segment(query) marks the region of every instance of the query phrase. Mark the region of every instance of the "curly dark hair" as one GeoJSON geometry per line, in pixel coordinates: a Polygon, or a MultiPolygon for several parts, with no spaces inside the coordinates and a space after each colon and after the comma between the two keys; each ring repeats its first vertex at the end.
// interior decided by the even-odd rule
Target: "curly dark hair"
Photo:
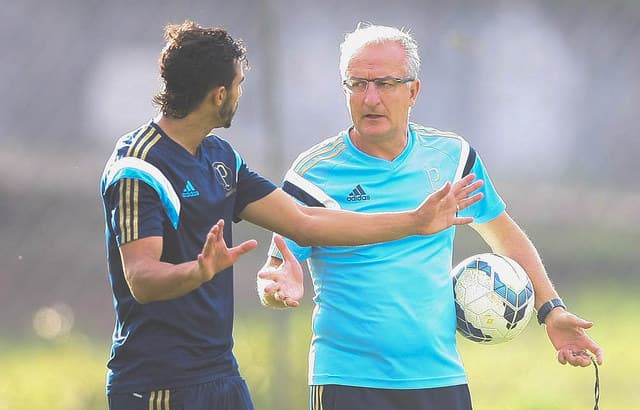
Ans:
{"type": "Polygon", "coordinates": [[[153,97],[153,102],[159,106],[164,115],[174,118],[183,118],[197,108],[204,98],[213,88],[221,86],[229,87],[236,74],[236,62],[248,66],[245,47],[241,40],[234,40],[225,29],[216,27],[205,28],[191,21],[186,21],[181,24],[170,24],[165,27],[164,35],[166,42],[159,59],[160,75],[163,81],[163,90],[153,97]]]}

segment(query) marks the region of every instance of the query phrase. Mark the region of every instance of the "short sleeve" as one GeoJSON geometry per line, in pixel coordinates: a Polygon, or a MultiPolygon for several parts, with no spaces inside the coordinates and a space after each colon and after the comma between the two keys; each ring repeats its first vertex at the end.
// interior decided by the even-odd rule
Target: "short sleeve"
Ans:
{"type": "Polygon", "coordinates": [[[270,181],[252,170],[243,162],[241,162],[238,168],[237,183],[237,195],[234,210],[234,222],[237,222],[241,220],[239,215],[247,205],[264,197],[275,190],[276,186],[270,181]]]}
{"type": "Polygon", "coordinates": [[[496,190],[486,169],[479,155],[475,153],[473,161],[468,164],[471,173],[475,174],[477,180],[483,180],[484,184],[478,192],[483,193],[483,198],[479,201],[460,212],[460,216],[470,216],[474,218],[474,223],[484,223],[492,220],[499,216],[506,208],[505,203],[496,190]]]}
{"type": "Polygon", "coordinates": [[[123,178],[110,186],[106,195],[106,202],[108,221],[110,227],[114,233],[118,246],[141,238],[155,236],[163,236],[163,223],[166,217],[162,204],[156,191],[145,183],[137,179],[123,178]]]}

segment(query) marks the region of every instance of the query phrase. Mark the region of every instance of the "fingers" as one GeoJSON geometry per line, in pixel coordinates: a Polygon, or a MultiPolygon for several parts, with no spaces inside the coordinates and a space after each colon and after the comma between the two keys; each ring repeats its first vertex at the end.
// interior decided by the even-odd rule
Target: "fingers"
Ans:
{"type": "Polygon", "coordinates": [[[300,306],[300,302],[293,299],[287,298],[282,302],[284,303],[286,307],[296,307],[300,306]]]}
{"type": "Polygon", "coordinates": [[[593,322],[575,316],[575,321],[576,319],[575,325],[584,329],[588,329],[592,327],[593,326],[593,322]]]}
{"type": "Polygon", "coordinates": [[[589,357],[590,361],[592,358],[591,354],[594,356],[595,356],[595,360],[598,365],[602,365],[603,363],[603,352],[599,345],[592,340],[589,340],[590,343],[588,345],[586,350],[582,350],[581,353],[589,357]],[[587,349],[590,353],[592,354],[587,353],[587,349]]]}
{"type": "Polygon", "coordinates": [[[256,248],[258,244],[256,240],[252,239],[244,242],[233,248],[231,250],[236,256],[240,256],[256,248]]]}
{"type": "Polygon", "coordinates": [[[459,210],[465,209],[466,208],[476,203],[482,199],[483,198],[483,194],[481,193],[477,193],[471,197],[462,199],[458,201],[458,206],[459,210]]]}
{"type": "Polygon", "coordinates": [[[583,329],[592,327],[592,322],[583,320],[574,316],[573,320],[576,324],[575,330],[579,335],[575,342],[558,349],[558,361],[562,364],[570,363],[573,366],[587,367],[594,361],[599,365],[603,365],[603,351],[599,345],[585,333],[583,329]]]}
{"type": "MultiPolygon", "coordinates": [[[[588,367],[591,363],[591,355],[587,351],[579,349],[573,348],[566,348],[558,351],[558,361],[562,364],[569,364],[576,367],[588,367]]],[[[598,363],[601,364],[601,357],[598,363]]]]}
{"type": "Polygon", "coordinates": [[[472,217],[457,217],[457,216],[453,219],[452,224],[455,225],[464,225],[472,223],[474,220],[474,218],[472,217]]]}
{"type": "Polygon", "coordinates": [[[271,268],[273,269],[263,270],[258,273],[258,277],[262,279],[268,279],[266,280],[276,281],[281,277],[282,273],[281,271],[275,268],[271,268]]]}
{"type": "Polygon", "coordinates": [[[275,293],[279,291],[279,284],[273,281],[269,281],[267,280],[269,284],[264,287],[264,292],[267,294],[274,295],[277,301],[280,298],[275,296],[275,293]]]}
{"type": "Polygon", "coordinates": [[[455,183],[452,189],[453,194],[456,196],[456,199],[461,208],[469,206],[476,202],[482,198],[481,193],[477,193],[473,196],[469,197],[473,192],[478,190],[484,185],[484,181],[478,180],[473,181],[475,174],[469,174],[464,178],[460,180],[455,183]]]}
{"type": "Polygon", "coordinates": [[[207,235],[205,243],[203,247],[202,254],[207,255],[213,252],[215,245],[216,241],[218,241],[222,234],[224,224],[224,220],[220,220],[215,224],[214,224],[207,235]]]}
{"type": "Polygon", "coordinates": [[[285,307],[297,307],[301,304],[296,300],[286,296],[281,295],[279,290],[274,293],[274,298],[278,301],[282,302],[285,307]]]}
{"type": "MultiPolygon", "coordinates": [[[[603,364],[603,351],[599,345],[590,337],[584,332],[584,336],[586,339],[586,350],[592,353],[595,357],[596,363],[600,365],[603,364]]],[[[579,319],[582,322],[581,325],[583,329],[587,329],[592,327],[593,323],[585,320],[579,319]]]]}
{"type": "MultiPolygon", "coordinates": [[[[297,274],[301,267],[295,258],[286,247],[283,238],[278,236],[275,241],[283,255],[289,255],[292,259],[291,263],[287,264],[281,259],[272,257],[263,267],[258,274],[258,284],[263,283],[262,293],[273,298],[274,301],[282,303],[286,307],[298,307],[300,304],[299,300],[302,296],[303,292],[302,276],[297,274]]],[[[273,302],[267,302],[268,305],[273,305],[273,302]]]]}
{"type": "Polygon", "coordinates": [[[602,349],[598,346],[596,347],[590,348],[590,351],[595,355],[597,364],[600,365],[602,365],[604,361],[603,353],[602,349]]]}
{"type": "Polygon", "coordinates": [[[276,292],[274,296],[276,296],[277,295],[279,300],[283,303],[285,307],[297,307],[301,304],[296,300],[289,297],[284,297],[279,293],[281,292],[276,292]]]}
{"type": "Polygon", "coordinates": [[[447,195],[451,192],[452,188],[451,182],[447,181],[442,187],[432,194],[431,193],[431,197],[438,201],[445,199],[447,195]]]}
{"type": "Polygon", "coordinates": [[[282,255],[283,256],[283,260],[286,261],[290,260],[294,257],[287,245],[286,242],[282,236],[274,233],[273,238],[274,241],[278,249],[282,255]]]}
{"type": "MultiPolygon", "coordinates": [[[[457,211],[464,209],[478,202],[483,198],[483,194],[479,192],[472,194],[484,185],[483,180],[475,180],[476,176],[475,174],[469,174],[451,185],[450,192],[455,199],[457,207],[457,211]]],[[[442,195],[441,199],[444,199],[447,194],[445,190],[442,189],[437,192],[442,195]]],[[[470,223],[468,222],[458,221],[457,224],[470,223]]]]}
{"type": "Polygon", "coordinates": [[[282,303],[288,307],[296,307],[300,305],[299,298],[291,294],[286,286],[283,286],[281,282],[272,282],[265,286],[263,291],[265,295],[269,295],[273,296],[274,300],[282,303]]]}
{"type": "Polygon", "coordinates": [[[593,322],[581,318],[565,310],[554,310],[554,314],[547,322],[547,332],[550,339],[556,348],[558,362],[562,364],[569,364],[573,366],[586,367],[592,363],[603,364],[603,352],[599,345],[584,330],[589,329],[593,326],[593,322]]]}
{"type": "Polygon", "coordinates": [[[455,182],[452,186],[451,190],[458,200],[459,199],[464,198],[481,187],[485,183],[481,180],[475,180],[476,176],[475,174],[469,174],[461,179],[455,182]]]}
{"type": "Polygon", "coordinates": [[[279,289],[277,284],[273,284],[265,287],[264,291],[265,295],[272,295],[274,300],[282,303],[286,307],[297,307],[301,305],[299,301],[284,294],[282,289],[279,289]]]}
{"type": "Polygon", "coordinates": [[[560,364],[564,365],[567,363],[566,352],[563,350],[558,350],[557,353],[557,359],[560,364]]]}
{"type": "Polygon", "coordinates": [[[475,174],[471,173],[464,177],[454,183],[452,187],[453,192],[456,193],[463,189],[467,186],[472,183],[472,182],[475,178],[475,174]]]}
{"type": "Polygon", "coordinates": [[[224,220],[220,219],[216,224],[214,224],[207,235],[206,240],[201,253],[198,257],[199,262],[203,262],[203,258],[212,258],[215,254],[218,259],[226,257],[230,258],[231,264],[235,262],[239,257],[257,247],[257,241],[252,239],[244,242],[233,248],[228,248],[224,239],[224,220]]]}
{"type": "Polygon", "coordinates": [[[484,181],[482,180],[476,180],[476,181],[457,190],[454,190],[454,194],[459,198],[463,198],[469,195],[475,191],[476,191],[484,185],[484,181]]]}
{"type": "Polygon", "coordinates": [[[431,194],[429,198],[437,201],[446,200],[448,195],[452,195],[458,205],[459,209],[463,209],[479,201],[483,197],[481,193],[477,193],[469,198],[472,193],[482,187],[485,183],[481,180],[475,180],[476,176],[475,174],[470,174],[453,183],[448,181],[439,189],[431,194]]]}
{"type": "Polygon", "coordinates": [[[216,234],[216,240],[223,240],[224,226],[224,221],[225,220],[221,219],[214,225],[214,227],[218,227],[216,234]]]}

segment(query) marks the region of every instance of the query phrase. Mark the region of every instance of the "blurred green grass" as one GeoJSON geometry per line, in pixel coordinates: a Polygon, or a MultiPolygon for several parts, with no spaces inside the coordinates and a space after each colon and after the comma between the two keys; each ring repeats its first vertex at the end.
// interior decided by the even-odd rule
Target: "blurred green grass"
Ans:
{"type": "MultiPolygon", "coordinates": [[[[523,334],[510,343],[492,346],[480,345],[460,339],[459,348],[468,372],[475,410],[578,410],[594,408],[594,367],[580,368],[558,365],[555,353],[542,328],[532,320],[523,334]]],[[[105,365],[109,351],[108,340],[96,341],[74,333],[53,341],[0,339],[0,410],[53,410],[106,409],[106,400],[104,394],[105,365]]],[[[256,410],[284,409],[305,410],[308,405],[306,378],[307,366],[307,351],[310,335],[310,306],[306,305],[297,310],[277,311],[265,309],[257,312],[238,314],[235,327],[236,351],[242,372],[251,388],[256,410]]],[[[602,282],[561,292],[572,311],[597,324],[588,333],[599,342],[605,351],[605,364],[600,369],[601,409],[633,409],[640,403],[640,390],[637,383],[640,361],[633,351],[640,300],[637,296],[640,287],[602,282]]]]}

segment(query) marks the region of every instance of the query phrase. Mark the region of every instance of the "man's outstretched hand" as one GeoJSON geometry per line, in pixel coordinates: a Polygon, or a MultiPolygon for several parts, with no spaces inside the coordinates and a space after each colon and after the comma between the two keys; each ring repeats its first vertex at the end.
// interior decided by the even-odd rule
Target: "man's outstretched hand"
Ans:
{"type": "Polygon", "coordinates": [[[483,198],[483,193],[473,193],[483,185],[483,180],[475,180],[475,174],[470,174],[452,184],[448,182],[437,191],[428,196],[415,211],[418,219],[419,227],[419,234],[427,235],[436,233],[448,228],[453,225],[461,225],[473,222],[473,217],[459,217],[457,213],[474,204],[483,198]]]}
{"type": "Polygon", "coordinates": [[[300,305],[300,300],[304,295],[303,272],[302,268],[300,264],[287,246],[284,238],[274,233],[274,241],[283,258],[282,263],[277,266],[273,264],[266,264],[258,274],[258,284],[262,283],[264,288],[260,289],[261,299],[265,305],[273,307],[296,307],[300,305]]]}
{"type": "Polygon", "coordinates": [[[256,248],[257,244],[257,240],[248,240],[235,247],[228,248],[223,236],[224,224],[224,220],[220,219],[210,230],[208,234],[201,253],[197,257],[198,268],[201,275],[201,279],[203,283],[213,278],[215,274],[231,266],[244,254],[256,248]]]}

